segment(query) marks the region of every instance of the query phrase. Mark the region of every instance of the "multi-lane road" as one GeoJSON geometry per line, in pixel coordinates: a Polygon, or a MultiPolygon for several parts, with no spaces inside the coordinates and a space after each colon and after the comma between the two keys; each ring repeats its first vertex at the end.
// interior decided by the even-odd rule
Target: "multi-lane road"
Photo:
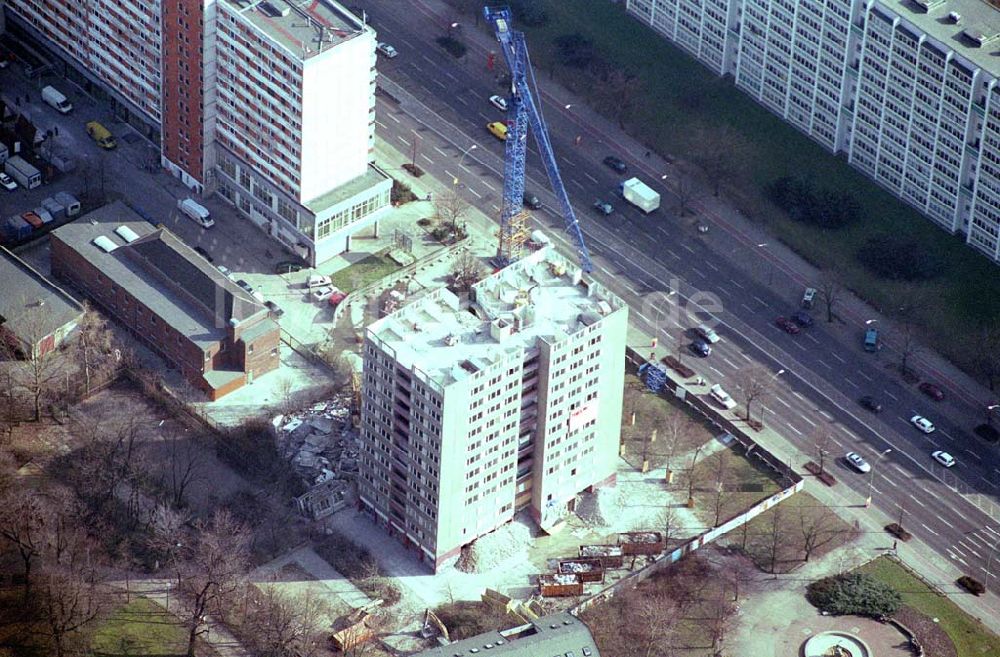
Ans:
{"type": "MultiPolygon", "coordinates": [[[[542,100],[559,166],[597,266],[595,275],[630,303],[635,320],[649,333],[659,332],[661,345],[675,345],[699,320],[687,312],[674,312],[673,303],[697,311],[690,299],[714,295],[722,309],[714,314],[722,339],[705,360],[687,353],[685,361],[708,380],[722,383],[738,400],[737,373],[756,363],[774,372],[783,371],[766,403],[765,420],[804,452],[813,455],[818,436],[829,436],[833,458],[853,449],[873,463],[880,452],[893,450],[878,462],[874,479],[854,472],[838,461],[838,478],[863,496],[871,489],[876,505],[894,518],[903,507],[907,529],[968,573],[986,579],[985,566],[1000,537],[1000,508],[994,504],[1000,491],[1000,461],[996,448],[973,437],[970,429],[981,421],[983,410],[955,398],[937,403],[902,382],[884,366],[890,357],[863,352],[859,339],[847,340],[820,321],[797,335],[787,335],[774,324],[775,317],[796,311],[797,298],[788,285],[762,285],[747,275],[748,255],[705,239],[663,207],[648,218],[613,194],[621,176],[600,163],[605,154],[614,154],[627,161],[631,172],[657,187],[669,207],[669,189],[640,153],[628,153],[614,146],[622,137],[579,123],[574,108],[554,102],[543,91],[542,100]],[[925,436],[908,423],[914,413],[932,418],[938,430],[925,436]],[[928,455],[937,448],[949,451],[959,462],[950,470],[937,465],[928,455]],[[875,396],[885,408],[877,416],[856,404],[862,395],[875,396]],[[611,200],[616,211],[608,218],[589,209],[596,198],[611,200]]],[[[434,43],[448,24],[421,4],[372,0],[364,4],[381,39],[392,43],[401,54],[392,60],[380,59],[381,87],[388,92],[380,99],[377,113],[381,137],[410,155],[431,175],[450,184],[487,215],[497,217],[501,195],[503,145],[485,130],[485,123],[503,119],[503,114],[488,103],[489,95],[501,92],[486,65],[486,50],[472,34],[467,35],[472,60],[483,64],[458,63],[434,43]]],[[[556,206],[534,147],[530,145],[527,187],[548,205],[535,216],[554,228],[548,234],[559,238],[562,220],[549,209],[556,206]]]]}

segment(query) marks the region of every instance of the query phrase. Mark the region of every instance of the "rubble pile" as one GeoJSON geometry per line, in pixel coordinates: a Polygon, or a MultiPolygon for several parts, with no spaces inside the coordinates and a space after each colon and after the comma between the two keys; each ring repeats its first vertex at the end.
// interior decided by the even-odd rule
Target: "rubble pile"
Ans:
{"type": "Polygon", "coordinates": [[[481,573],[489,571],[516,557],[526,558],[528,549],[532,539],[531,529],[525,524],[516,519],[494,531],[478,538],[472,543],[464,548],[455,566],[457,570],[468,573],[481,573]]]}
{"type": "Polygon", "coordinates": [[[349,483],[356,478],[358,470],[358,434],[351,422],[348,397],[339,397],[332,400],[318,403],[306,410],[275,417],[272,423],[276,431],[278,451],[292,465],[311,489],[295,501],[301,513],[317,518],[330,514],[348,505],[347,492],[349,483]]]}

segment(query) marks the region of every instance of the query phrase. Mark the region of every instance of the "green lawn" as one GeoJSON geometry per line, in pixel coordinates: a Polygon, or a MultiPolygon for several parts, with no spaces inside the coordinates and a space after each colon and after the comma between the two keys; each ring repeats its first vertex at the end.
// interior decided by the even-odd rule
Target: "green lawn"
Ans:
{"type": "Polygon", "coordinates": [[[860,571],[869,573],[898,590],[901,594],[905,604],[930,617],[938,619],[940,626],[953,641],[960,657],[1000,657],[1000,637],[990,632],[975,619],[964,612],[947,597],[935,592],[893,560],[882,557],[862,567],[860,571]]]}
{"type": "Polygon", "coordinates": [[[347,293],[377,281],[399,269],[399,265],[382,253],[369,255],[348,267],[333,273],[331,277],[332,283],[337,287],[347,293]]]}
{"type": "Polygon", "coordinates": [[[160,606],[147,598],[139,597],[116,611],[95,633],[92,643],[94,653],[101,656],[168,657],[185,655],[187,644],[186,633],[176,617],[168,613],[160,606]]]}
{"type": "Polygon", "coordinates": [[[946,274],[919,287],[925,298],[920,321],[929,334],[925,338],[934,347],[968,368],[970,348],[955,336],[968,335],[979,322],[1000,316],[1000,278],[997,267],[906,205],[762,107],[663,38],[624,14],[624,4],[598,0],[538,0],[551,17],[546,26],[524,28],[541,87],[553,77],[594,103],[598,97],[590,76],[555,63],[553,38],[576,31],[592,41],[599,56],[633,73],[641,80],[640,100],[625,121],[628,131],[656,151],[684,157],[687,137],[698,124],[708,127],[729,126],[742,135],[751,147],[741,196],[751,199],[745,206],[780,239],[817,266],[838,271],[849,288],[889,316],[896,310],[901,286],[873,277],[855,259],[855,252],[873,235],[884,233],[905,234],[916,240],[920,251],[938,251],[948,264],[946,274]],[[862,205],[864,220],[841,231],[826,231],[796,223],[771,211],[760,211],[759,190],[773,179],[788,175],[803,176],[823,187],[852,192],[862,205]]]}

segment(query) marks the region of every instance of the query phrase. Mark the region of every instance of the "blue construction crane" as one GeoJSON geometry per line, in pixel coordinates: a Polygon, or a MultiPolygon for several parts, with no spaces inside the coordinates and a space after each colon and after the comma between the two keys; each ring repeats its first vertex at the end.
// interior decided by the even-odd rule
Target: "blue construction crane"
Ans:
{"type": "Polygon", "coordinates": [[[536,141],[551,187],[557,198],[567,231],[576,241],[581,268],[589,274],[593,267],[579,224],[572,207],[558,169],[537,93],[533,71],[530,63],[523,33],[512,29],[511,9],[484,7],[485,18],[493,27],[511,75],[511,94],[508,100],[508,128],[505,150],[504,186],[500,222],[500,241],[496,259],[498,266],[505,266],[517,260],[526,237],[525,221],[526,217],[523,207],[525,175],[526,145],[529,125],[536,141]]]}

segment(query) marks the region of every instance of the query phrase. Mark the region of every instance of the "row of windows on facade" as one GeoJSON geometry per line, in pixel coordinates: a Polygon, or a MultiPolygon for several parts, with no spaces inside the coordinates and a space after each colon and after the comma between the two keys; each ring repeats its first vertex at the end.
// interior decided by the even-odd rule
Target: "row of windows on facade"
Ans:
{"type": "Polygon", "coordinates": [[[347,226],[363,219],[381,207],[388,205],[390,192],[387,190],[360,202],[335,214],[319,223],[316,230],[317,240],[325,239],[333,232],[338,231],[347,226]]]}

